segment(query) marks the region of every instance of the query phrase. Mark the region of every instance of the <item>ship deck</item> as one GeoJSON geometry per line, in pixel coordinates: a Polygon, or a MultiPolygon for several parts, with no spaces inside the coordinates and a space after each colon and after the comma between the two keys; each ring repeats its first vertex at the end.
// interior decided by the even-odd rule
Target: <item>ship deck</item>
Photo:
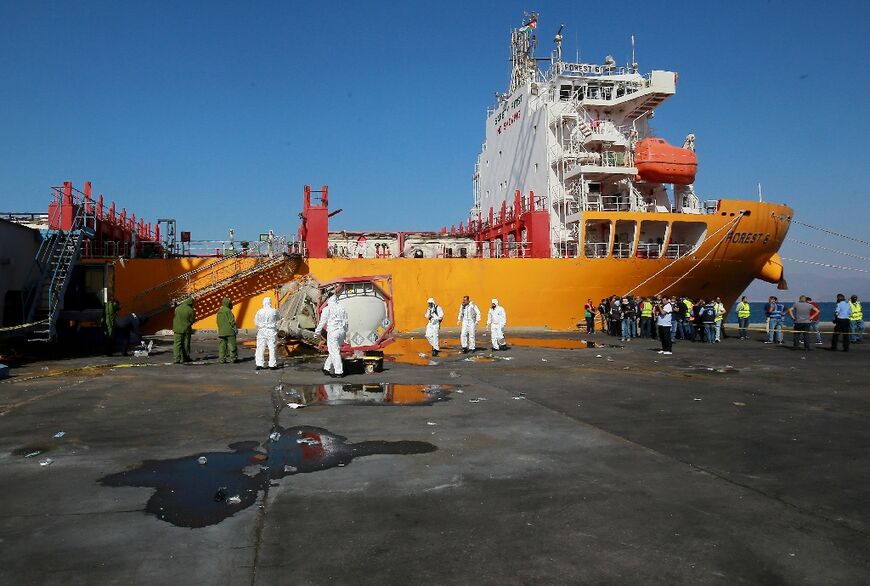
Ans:
{"type": "MultiPolygon", "coordinates": [[[[288,359],[282,370],[254,372],[250,345],[240,346],[242,363],[215,365],[215,339],[197,334],[192,366],[170,366],[165,339],[150,358],[81,358],[35,361],[11,369],[11,378],[0,382],[0,451],[3,455],[0,583],[406,583],[753,583],[862,583],[870,570],[870,464],[866,362],[870,344],[852,346],[850,353],[806,352],[731,338],[716,346],[677,342],[673,357],[660,356],[653,341],[634,340],[620,347],[558,348],[565,335],[529,334],[545,342],[525,347],[508,333],[515,346],[490,362],[485,351],[475,363],[449,351],[435,365],[389,362],[383,374],[347,376],[341,384],[386,383],[441,385],[448,399],[421,406],[312,405],[302,409],[274,409],[273,387],[339,382],[322,376],[317,357],[288,359]],[[312,445],[299,445],[313,466],[260,485],[236,507],[213,499],[222,486],[232,498],[246,465],[249,480],[275,431],[356,444],[351,459],[326,461],[312,445]],[[208,525],[190,530],[144,511],[153,488],[106,485],[97,481],[139,467],[144,460],[174,493],[158,501],[164,514],[208,525]],[[233,449],[254,450],[232,473],[217,474],[233,449]],[[198,468],[195,459],[204,453],[210,462],[198,468]]],[[[419,339],[403,343],[412,358],[419,339]]],[[[590,339],[608,344],[616,339],[598,334],[590,339]]]]}

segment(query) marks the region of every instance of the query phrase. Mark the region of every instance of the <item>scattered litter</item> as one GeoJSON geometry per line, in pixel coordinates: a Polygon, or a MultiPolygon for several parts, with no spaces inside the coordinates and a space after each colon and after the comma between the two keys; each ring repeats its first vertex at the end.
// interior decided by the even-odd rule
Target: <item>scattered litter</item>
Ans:
{"type": "Polygon", "coordinates": [[[612,357],[608,356],[607,358],[606,356],[606,360],[610,362],[613,362],[614,361],[612,357]]]}
{"type": "Polygon", "coordinates": [[[630,370],[630,367],[629,366],[625,366],[624,368],[623,366],[623,370],[630,370]]]}
{"type": "Polygon", "coordinates": [[[735,401],[732,403],[736,406],[745,406],[746,404],[747,403],[736,401],[735,401]]]}
{"type": "Polygon", "coordinates": [[[526,397],[524,393],[519,393],[518,395],[511,397],[515,400],[522,400],[526,399],[526,397]]]}
{"type": "Polygon", "coordinates": [[[285,465],[284,467],[284,471],[285,473],[296,472],[297,470],[297,468],[291,465],[285,465]]]}
{"type": "Polygon", "coordinates": [[[304,408],[307,405],[293,402],[290,402],[286,404],[286,406],[292,409],[304,408]]]}
{"type": "Polygon", "coordinates": [[[429,360],[428,365],[431,366],[435,366],[441,364],[438,362],[433,360],[429,360]]]}
{"type": "Polygon", "coordinates": [[[216,502],[222,502],[226,500],[226,487],[220,487],[216,492],[213,498],[216,502]]]}
{"type": "Polygon", "coordinates": [[[492,356],[492,358],[496,360],[509,361],[514,359],[513,357],[501,356],[492,356]]]}
{"type": "Polygon", "coordinates": [[[427,421],[427,425],[431,426],[435,426],[439,424],[435,423],[437,422],[427,421]]]}
{"type": "Polygon", "coordinates": [[[702,399],[697,397],[696,397],[692,400],[697,401],[702,401],[702,399]]]}
{"type": "Polygon", "coordinates": [[[148,350],[143,348],[144,349],[134,349],[133,353],[133,357],[140,358],[144,358],[149,356],[149,354],[148,350]]]}
{"type": "Polygon", "coordinates": [[[470,358],[466,358],[462,361],[471,362],[476,362],[476,359],[473,357],[468,357],[470,358]]]}
{"type": "Polygon", "coordinates": [[[271,441],[276,442],[280,439],[281,435],[279,432],[276,431],[271,433],[269,437],[271,441]]]}
{"type": "Polygon", "coordinates": [[[51,465],[53,463],[53,459],[49,458],[45,458],[45,459],[39,461],[39,465],[43,467],[51,465]]]}
{"type": "Polygon", "coordinates": [[[241,503],[241,499],[239,495],[234,495],[226,500],[227,504],[233,505],[241,503]]]}
{"type": "Polygon", "coordinates": [[[65,432],[64,431],[60,431],[53,435],[54,438],[62,438],[65,434],[65,432]]]}
{"type": "Polygon", "coordinates": [[[602,358],[603,356],[599,354],[595,356],[597,357],[595,358],[602,358]]]}
{"type": "Polygon", "coordinates": [[[31,458],[39,455],[43,453],[43,450],[36,450],[34,451],[29,453],[24,456],[26,458],[31,458]]]}
{"type": "Polygon", "coordinates": [[[197,460],[198,464],[203,465],[207,464],[207,458],[204,456],[200,456],[197,460]]]}
{"type": "Polygon", "coordinates": [[[459,378],[461,375],[455,371],[451,371],[449,374],[450,378],[459,378]]]}
{"type": "Polygon", "coordinates": [[[45,366],[40,369],[43,371],[49,371],[49,367],[47,366],[45,366]]]}
{"type": "Polygon", "coordinates": [[[426,356],[426,354],[422,352],[418,353],[418,355],[420,358],[425,358],[426,356]]]}
{"type": "Polygon", "coordinates": [[[300,438],[302,439],[297,439],[297,444],[305,444],[309,446],[313,446],[320,445],[320,442],[312,438],[300,438]]]}
{"type": "Polygon", "coordinates": [[[461,389],[457,389],[453,392],[460,394],[463,394],[464,392],[465,391],[461,389]]]}
{"type": "Polygon", "coordinates": [[[486,401],[487,399],[484,397],[476,397],[478,398],[469,399],[469,402],[474,403],[478,403],[482,401],[486,401]]]}
{"type": "Polygon", "coordinates": [[[543,358],[542,357],[541,361],[545,362],[549,361],[547,359],[543,358]]]}

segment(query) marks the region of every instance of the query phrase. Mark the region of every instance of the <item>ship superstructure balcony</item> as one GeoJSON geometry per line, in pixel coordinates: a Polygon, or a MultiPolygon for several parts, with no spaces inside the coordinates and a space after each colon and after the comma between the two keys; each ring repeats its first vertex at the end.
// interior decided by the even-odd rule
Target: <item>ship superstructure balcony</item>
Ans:
{"type": "Polygon", "coordinates": [[[621,109],[627,119],[635,118],[655,108],[676,92],[676,73],[667,71],[654,71],[646,77],[636,74],[605,76],[583,76],[573,77],[564,72],[557,78],[553,80],[555,91],[554,99],[561,101],[575,101],[585,108],[598,109],[621,109]]]}

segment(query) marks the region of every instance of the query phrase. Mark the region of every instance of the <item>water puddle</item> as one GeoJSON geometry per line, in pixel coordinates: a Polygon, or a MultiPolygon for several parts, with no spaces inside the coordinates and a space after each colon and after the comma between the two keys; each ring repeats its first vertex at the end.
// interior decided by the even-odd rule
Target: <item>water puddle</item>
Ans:
{"type": "Polygon", "coordinates": [[[386,441],[380,440],[348,443],[347,439],[322,428],[307,426],[282,427],[274,424],[269,439],[264,442],[248,441],[229,444],[230,451],[198,453],[173,459],[144,461],[135,469],[109,475],[99,480],[102,485],[115,487],[128,486],[155,488],[145,507],[146,512],[176,526],[198,528],[216,524],[255,503],[261,493],[267,494],[272,482],[289,476],[349,465],[355,458],[378,454],[419,454],[433,452],[438,448],[429,442],[411,441],[386,441]]]}
{"type": "Polygon", "coordinates": [[[430,362],[437,362],[442,358],[453,356],[457,354],[457,350],[460,346],[459,338],[443,338],[439,339],[441,348],[438,358],[431,355],[432,349],[425,337],[413,338],[397,338],[384,348],[384,357],[386,361],[398,362],[415,365],[430,365],[430,362]]]}
{"type": "Polygon", "coordinates": [[[365,384],[325,384],[301,385],[282,383],[273,390],[273,405],[276,409],[285,407],[288,403],[304,405],[401,405],[405,406],[430,405],[436,402],[449,400],[452,385],[397,384],[393,383],[365,384]]]}

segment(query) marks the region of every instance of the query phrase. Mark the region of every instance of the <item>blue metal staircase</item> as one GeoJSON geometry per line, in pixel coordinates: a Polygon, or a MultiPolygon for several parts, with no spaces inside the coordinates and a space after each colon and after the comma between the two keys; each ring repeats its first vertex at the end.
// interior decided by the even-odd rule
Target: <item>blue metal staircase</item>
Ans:
{"type": "Polygon", "coordinates": [[[35,267],[38,272],[36,284],[30,291],[25,301],[26,315],[25,322],[30,325],[28,341],[39,342],[53,342],[56,338],[56,320],[62,308],[63,299],[70,282],[73,270],[79,258],[82,241],[86,237],[94,237],[96,220],[93,209],[83,205],[76,207],[70,231],[50,230],[45,236],[35,258],[35,267]]]}

